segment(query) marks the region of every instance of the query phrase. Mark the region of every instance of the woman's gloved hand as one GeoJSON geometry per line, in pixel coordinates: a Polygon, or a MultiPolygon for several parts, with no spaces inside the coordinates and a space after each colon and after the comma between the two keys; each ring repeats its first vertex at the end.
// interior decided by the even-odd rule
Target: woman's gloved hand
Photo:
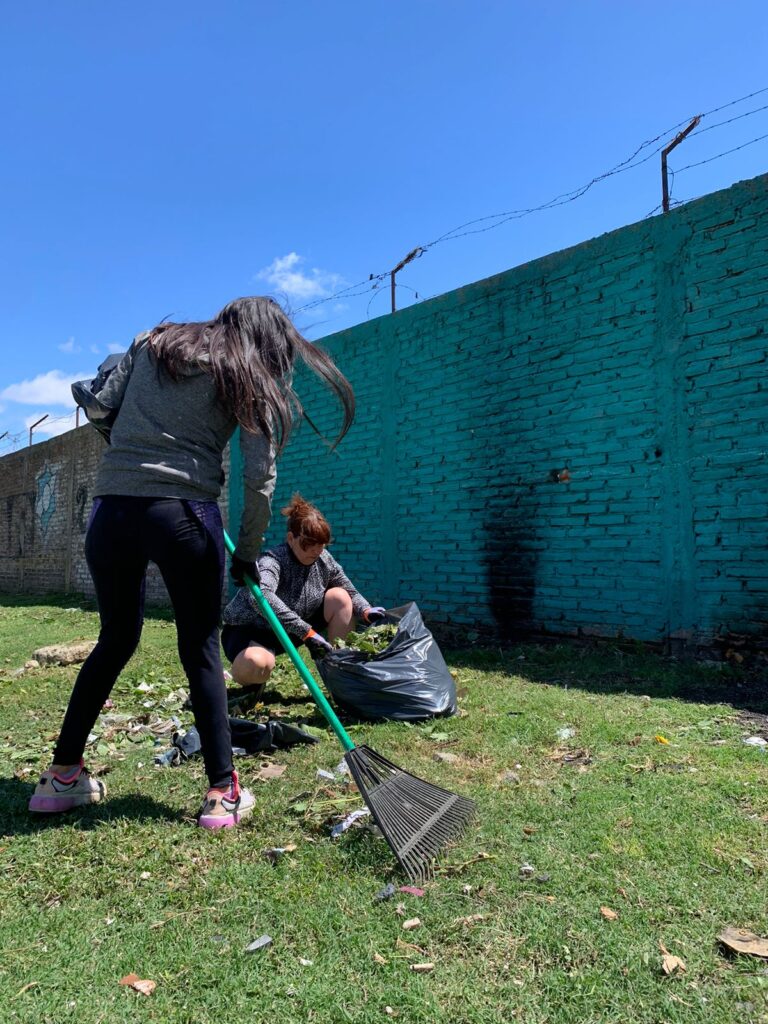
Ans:
{"type": "Polygon", "coordinates": [[[317,660],[323,657],[327,654],[333,651],[332,645],[321,635],[314,630],[311,630],[304,639],[304,641],[308,648],[313,659],[317,660]]]}
{"type": "Polygon", "coordinates": [[[245,585],[245,581],[244,576],[246,575],[255,583],[259,585],[261,581],[257,563],[256,561],[247,561],[240,558],[234,554],[231,559],[230,575],[236,586],[241,587],[245,585]]]}
{"type": "Polygon", "coordinates": [[[383,623],[386,618],[386,609],[382,607],[370,607],[364,610],[363,616],[366,622],[373,625],[383,623]]]}

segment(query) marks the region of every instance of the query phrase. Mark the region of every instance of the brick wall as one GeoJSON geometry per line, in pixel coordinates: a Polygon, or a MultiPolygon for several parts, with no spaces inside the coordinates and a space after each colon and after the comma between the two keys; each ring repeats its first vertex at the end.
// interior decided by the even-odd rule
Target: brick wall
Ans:
{"type": "MultiPolygon", "coordinates": [[[[355,388],[359,409],[355,424],[336,453],[329,453],[304,424],[281,459],[270,543],[281,539],[285,527],[277,511],[295,489],[322,506],[335,530],[334,552],[370,601],[390,605],[414,598],[433,621],[482,629],[507,638],[531,631],[702,643],[732,632],[766,633],[768,599],[765,512],[768,501],[765,313],[768,254],[768,176],[762,176],[678,209],[324,339],[355,388]]],[[[0,459],[0,590],[89,592],[82,545],[101,439],[86,427],[0,459]]],[[[314,381],[299,374],[297,384],[311,415],[329,433],[334,428],[333,405],[314,381]]],[[[235,534],[242,501],[236,449],[229,495],[235,534]]],[[[163,600],[162,585],[152,576],[151,595],[163,600]]]]}
{"type": "MultiPolygon", "coordinates": [[[[768,492],[766,468],[765,334],[768,249],[768,175],[679,208],[323,340],[355,387],[359,410],[353,429],[335,454],[328,454],[304,424],[280,461],[276,508],[297,489],[327,512],[337,538],[334,552],[369,599],[389,605],[413,598],[433,620],[490,630],[504,638],[530,631],[708,643],[720,633],[765,631],[768,614],[768,569],[764,523],[768,492]]],[[[309,412],[331,428],[328,399],[304,380],[309,412]]],[[[274,515],[269,541],[281,540],[285,525],[274,515]]]]}
{"type": "MultiPolygon", "coordinates": [[[[88,425],[6,456],[0,462],[0,592],[38,594],[59,593],[94,594],[83,550],[84,537],[93,499],[93,484],[104,442],[94,429],[88,425]]],[[[147,577],[147,599],[149,603],[168,603],[167,591],[155,566],[151,564],[147,577]]],[[[228,488],[225,484],[220,503],[225,520],[228,512],[228,488]]]]}

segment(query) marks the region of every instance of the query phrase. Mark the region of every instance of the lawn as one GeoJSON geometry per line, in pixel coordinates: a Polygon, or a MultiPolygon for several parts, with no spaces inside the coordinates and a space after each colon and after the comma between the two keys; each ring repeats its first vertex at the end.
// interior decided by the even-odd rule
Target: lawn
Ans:
{"type": "MultiPolygon", "coordinates": [[[[385,884],[404,885],[387,846],[362,823],[331,841],[330,826],[362,803],[345,781],[317,779],[317,769],[334,770],[342,753],[287,664],[277,673],[268,708],[289,720],[308,720],[322,741],[270,757],[237,759],[243,781],[256,793],[257,811],[241,828],[214,835],[193,826],[205,785],[199,763],[155,769],[152,736],[131,738],[99,725],[87,761],[102,766],[110,797],[105,804],[55,820],[31,818],[25,808],[39,769],[45,767],[76,669],[55,667],[13,674],[39,645],[96,637],[96,615],[68,599],[61,602],[7,601],[0,609],[0,833],[0,1020],[64,1024],[263,1022],[406,1022],[567,1024],[693,1022],[728,1024],[768,1021],[768,960],[724,955],[716,936],[729,924],[768,936],[768,754],[742,740],[766,732],[764,689],[738,667],[692,666],[640,650],[523,645],[505,651],[469,648],[444,652],[460,687],[461,716],[422,725],[352,725],[352,734],[414,772],[474,798],[479,816],[445,856],[422,896],[399,892],[388,901],[374,899],[385,884]],[[149,997],[117,982],[130,972],[157,983],[149,997]],[[265,762],[287,766],[279,778],[256,778],[265,762]],[[665,975],[662,946],[685,966],[665,975]],[[244,947],[266,933],[273,943],[251,954],[244,947]],[[296,845],[272,864],[264,850],[296,845]]],[[[180,713],[178,691],[183,685],[171,620],[160,615],[147,621],[141,647],[117,684],[109,714],[161,720],[180,713]]]]}

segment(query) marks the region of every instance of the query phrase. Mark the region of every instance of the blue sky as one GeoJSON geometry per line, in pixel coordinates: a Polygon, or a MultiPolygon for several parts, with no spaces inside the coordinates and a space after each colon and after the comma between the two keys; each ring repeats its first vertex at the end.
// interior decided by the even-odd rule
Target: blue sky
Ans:
{"type": "MultiPolygon", "coordinates": [[[[92,374],[100,359],[161,319],[204,319],[238,294],[273,293],[297,309],[389,269],[411,250],[472,219],[535,206],[583,185],[680,121],[768,86],[764,2],[556,0],[537,3],[494,0],[391,0],[382,6],[349,2],[175,2],[39,2],[4,5],[0,46],[0,108],[5,146],[0,172],[1,331],[0,454],[25,443],[27,425],[48,412],[37,437],[70,428],[69,381],[92,374]]],[[[660,203],[659,157],[608,179],[574,202],[434,246],[399,275],[398,305],[443,292],[640,219],[660,203]]],[[[685,200],[768,170],[768,139],[674,177],[673,199],[685,200]]],[[[368,288],[297,313],[297,321],[314,339],[389,310],[389,290],[368,288]]],[[[768,109],[688,138],[669,161],[678,170],[768,133],[768,109]]],[[[768,104],[765,93],[703,119],[701,129],[768,104]]]]}

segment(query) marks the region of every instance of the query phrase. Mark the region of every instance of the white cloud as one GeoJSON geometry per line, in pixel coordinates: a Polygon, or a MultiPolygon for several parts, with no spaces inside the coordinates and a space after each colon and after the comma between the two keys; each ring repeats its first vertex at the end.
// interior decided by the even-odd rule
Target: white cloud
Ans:
{"type": "Polygon", "coordinates": [[[72,354],[82,352],[82,347],[75,345],[74,337],[70,337],[67,341],[58,346],[59,350],[68,354],[72,354]]]}
{"type": "Polygon", "coordinates": [[[100,353],[100,349],[98,345],[91,345],[90,348],[90,352],[94,354],[98,354],[100,353]]]}
{"type": "Polygon", "coordinates": [[[114,354],[118,353],[122,353],[126,351],[126,346],[119,343],[108,343],[107,348],[108,352],[114,354]]]}
{"type": "Polygon", "coordinates": [[[74,404],[71,392],[70,385],[75,381],[92,377],[93,373],[84,372],[65,374],[58,370],[52,370],[27,380],[7,386],[0,394],[0,399],[29,405],[60,406],[70,406],[74,404]]]}
{"type": "Polygon", "coordinates": [[[304,269],[305,258],[292,251],[284,256],[275,258],[269,266],[259,271],[255,278],[265,281],[277,290],[287,295],[290,299],[306,301],[313,299],[327,297],[346,283],[341,275],[314,268],[304,269]]]}

